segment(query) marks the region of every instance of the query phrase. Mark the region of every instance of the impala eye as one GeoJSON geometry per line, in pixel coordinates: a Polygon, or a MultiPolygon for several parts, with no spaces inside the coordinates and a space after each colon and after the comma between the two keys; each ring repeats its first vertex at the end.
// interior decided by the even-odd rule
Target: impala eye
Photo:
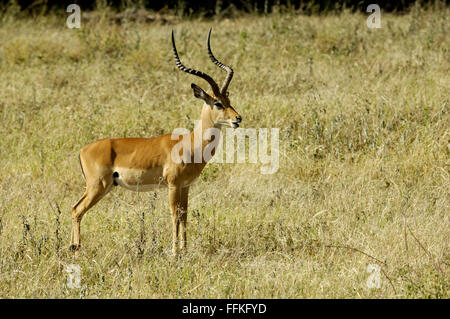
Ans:
{"type": "Polygon", "coordinates": [[[219,102],[215,102],[214,105],[216,108],[220,109],[224,109],[224,108],[223,104],[219,102]]]}

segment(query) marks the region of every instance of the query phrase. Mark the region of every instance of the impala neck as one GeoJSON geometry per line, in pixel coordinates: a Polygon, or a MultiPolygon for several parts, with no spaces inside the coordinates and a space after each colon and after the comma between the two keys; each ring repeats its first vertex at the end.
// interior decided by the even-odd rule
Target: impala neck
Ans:
{"type": "MultiPolygon", "coordinates": [[[[220,128],[215,130],[216,134],[211,136],[210,138],[202,138],[205,136],[205,132],[209,129],[215,127],[214,122],[211,117],[211,109],[209,105],[204,105],[202,111],[200,118],[191,134],[192,146],[194,152],[196,145],[201,145],[201,150],[202,154],[206,146],[215,138],[219,139],[221,132],[220,128]],[[199,142],[195,143],[195,138],[201,139],[201,144],[199,142]]],[[[215,149],[211,152],[214,156],[215,149]]]]}

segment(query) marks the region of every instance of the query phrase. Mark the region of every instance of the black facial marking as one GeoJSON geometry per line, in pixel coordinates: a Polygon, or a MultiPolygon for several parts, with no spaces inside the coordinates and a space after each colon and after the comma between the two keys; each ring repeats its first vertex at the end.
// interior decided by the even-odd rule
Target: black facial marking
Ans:
{"type": "Polygon", "coordinates": [[[223,109],[224,107],[222,103],[217,101],[214,103],[214,107],[215,106],[219,109],[223,109]]]}

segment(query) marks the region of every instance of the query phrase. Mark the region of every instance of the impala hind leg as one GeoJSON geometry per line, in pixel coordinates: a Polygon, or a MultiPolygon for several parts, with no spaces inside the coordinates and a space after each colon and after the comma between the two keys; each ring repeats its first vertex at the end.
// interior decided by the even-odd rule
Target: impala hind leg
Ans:
{"type": "Polygon", "coordinates": [[[86,190],[84,194],[77,203],[73,206],[72,213],[73,226],[72,229],[72,237],[70,249],[76,251],[80,249],[80,227],[81,221],[85,213],[92,207],[102,198],[108,193],[110,189],[113,182],[111,177],[111,181],[100,180],[88,184],[86,190]]]}

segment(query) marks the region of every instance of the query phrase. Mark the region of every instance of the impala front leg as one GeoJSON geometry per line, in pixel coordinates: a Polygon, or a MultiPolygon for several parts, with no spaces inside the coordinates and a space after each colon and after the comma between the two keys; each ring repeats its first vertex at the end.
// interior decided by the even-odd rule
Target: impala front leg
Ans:
{"type": "Polygon", "coordinates": [[[177,185],[169,185],[169,201],[170,207],[172,214],[172,228],[173,236],[172,251],[174,255],[178,255],[178,237],[180,221],[181,196],[181,188],[177,185]]]}
{"type": "Polygon", "coordinates": [[[181,196],[180,217],[181,221],[180,226],[181,239],[180,246],[181,250],[186,250],[187,246],[186,228],[187,220],[188,197],[189,188],[190,187],[186,187],[181,189],[181,196]]]}

